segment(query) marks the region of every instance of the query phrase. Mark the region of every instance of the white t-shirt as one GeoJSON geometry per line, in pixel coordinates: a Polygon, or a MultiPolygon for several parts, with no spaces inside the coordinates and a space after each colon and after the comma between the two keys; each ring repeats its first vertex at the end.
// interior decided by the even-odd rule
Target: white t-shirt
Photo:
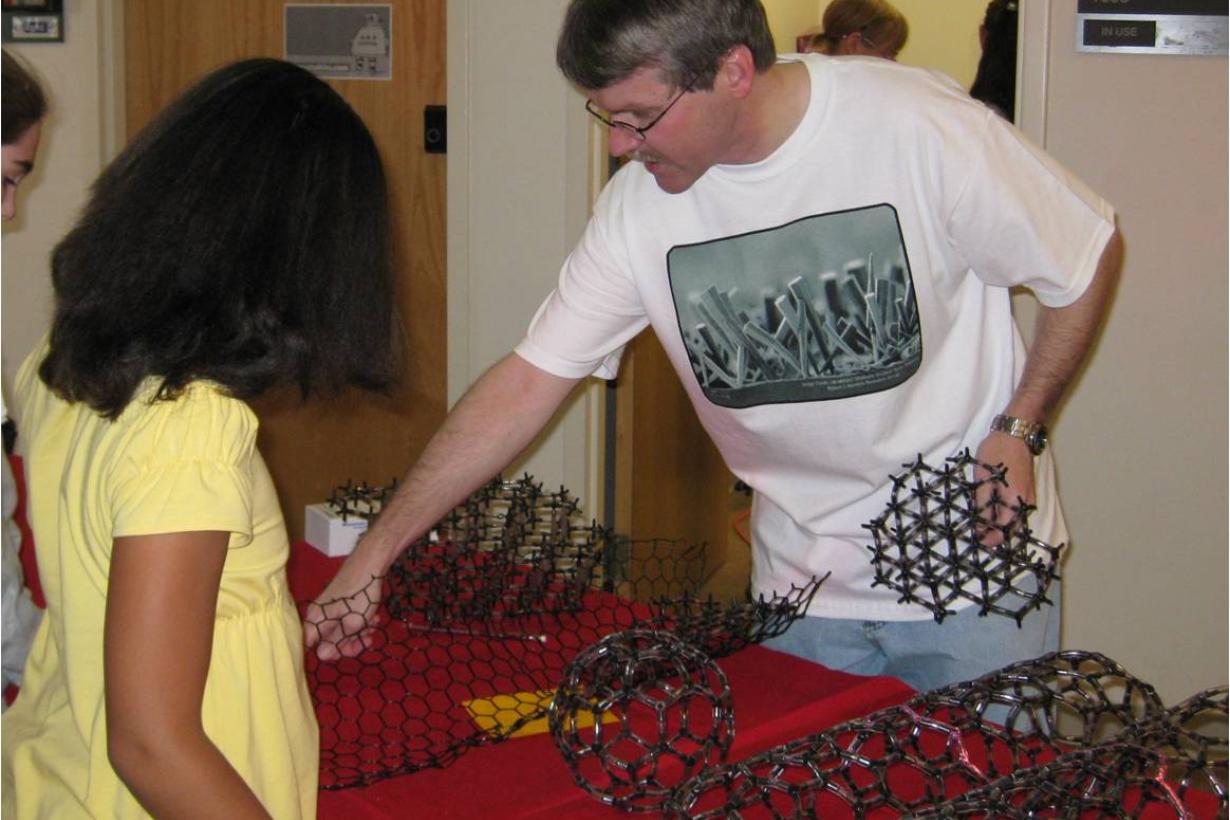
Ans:
{"type": "MultiPolygon", "coordinates": [[[[799,127],[771,156],[754,164],[713,166],[684,194],[665,194],[638,162],[617,173],[599,199],[585,233],[563,266],[558,287],[541,306],[516,353],[544,371],[565,377],[613,376],[623,345],[651,323],[705,426],[732,471],[755,490],[753,591],[771,594],[832,570],[808,614],[844,618],[907,620],[933,617],[924,607],[897,603],[898,593],[872,585],[869,522],[883,512],[891,494],[890,477],[920,455],[933,466],[983,441],[993,417],[1006,406],[1023,369],[1025,349],[1011,315],[1009,287],[1026,285],[1045,306],[1066,306],[1084,293],[1113,229],[1113,209],[1003,120],[941,75],[884,61],[806,55],[812,98],[799,127]]],[[[1055,544],[1066,540],[1049,458],[1038,459],[1038,510],[1030,520],[1036,536],[1055,544]]]]}

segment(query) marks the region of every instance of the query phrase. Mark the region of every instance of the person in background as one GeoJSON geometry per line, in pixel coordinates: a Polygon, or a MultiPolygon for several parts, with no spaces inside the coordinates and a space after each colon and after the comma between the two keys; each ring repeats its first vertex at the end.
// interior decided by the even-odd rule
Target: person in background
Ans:
{"type": "Polygon", "coordinates": [[[908,41],[909,29],[907,19],[886,0],[834,0],[827,7],[822,18],[822,31],[814,35],[806,50],[833,56],[860,55],[895,60],[908,41]]]}
{"type": "Polygon", "coordinates": [[[28,68],[9,52],[3,51],[2,105],[3,179],[3,219],[12,219],[16,212],[16,191],[21,182],[32,171],[41,135],[41,125],[47,110],[46,97],[41,85],[28,68]]]}
{"type": "MultiPolygon", "coordinates": [[[[2,652],[0,690],[20,684],[22,669],[42,611],[36,607],[26,586],[20,558],[22,534],[14,518],[18,503],[17,488],[9,458],[15,431],[4,401],[3,412],[5,455],[3,466],[3,488],[2,575],[0,581],[2,652]]],[[[33,169],[47,107],[47,99],[41,85],[30,70],[5,50],[2,57],[2,93],[0,97],[2,144],[3,188],[2,215],[6,222],[16,215],[16,197],[18,186],[33,169]]]]}
{"type": "Polygon", "coordinates": [[[163,110],[98,177],[81,219],[52,252],[55,310],[49,338],[26,360],[16,380],[16,415],[26,442],[30,513],[48,609],[30,655],[20,696],[3,717],[3,816],[10,819],[147,817],[314,818],[317,791],[318,732],[304,671],[301,623],[285,578],[289,544],[272,480],[256,447],[257,420],[247,401],[282,387],[308,396],[353,387],[387,391],[400,371],[400,326],[396,317],[384,170],[371,134],[349,105],[330,87],[300,66],[256,58],[226,66],[208,75],[163,110]]]}
{"type": "Polygon", "coordinates": [[[1018,3],[1014,0],[992,0],[988,4],[979,30],[981,54],[975,78],[969,92],[972,97],[982,101],[1010,122],[1014,123],[1018,24],[1018,3]]]}

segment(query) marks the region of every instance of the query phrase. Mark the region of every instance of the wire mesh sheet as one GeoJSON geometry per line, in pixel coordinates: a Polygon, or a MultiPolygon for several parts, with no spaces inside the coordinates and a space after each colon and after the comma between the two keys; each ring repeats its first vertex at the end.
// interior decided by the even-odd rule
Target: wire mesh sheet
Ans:
{"type": "MultiPolygon", "coordinates": [[[[666,631],[714,659],[781,633],[807,609],[823,578],[773,597],[744,601],[720,601],[700,593],[707,569],[704,547],[671,540],[628,541],[582,518],[578,502],[564,489],[549,492],[527,475],[515,481],[496,480],[470,496],[425,537],[410,546],[383,580],[385,594],[361,654],[326,662],[309,652],[306,666],[321,731],[321,786],[328,789],[362,785],[395,775],[447,766],[468,749],[501,741],[520,733],[545,730],[547,709],[571,659],[608,635],[636,628],[666,631]]],[[[329,608],[334,621],[346,623],[346,606],[329,608]]]]}
{"type": "Polygon", "coordinates": [[[909,702],[792,742],[736,763],[709,769],[676,788],[666,803],[668,816],[693,818],[906,817],[1224,817],[1226,813],[1226,688],[1209,690],[1167,711],[1153,689],[1104,656],[1093,652],[1064,651],[1014,665],[979,679],[918,696],[909,702]]]}

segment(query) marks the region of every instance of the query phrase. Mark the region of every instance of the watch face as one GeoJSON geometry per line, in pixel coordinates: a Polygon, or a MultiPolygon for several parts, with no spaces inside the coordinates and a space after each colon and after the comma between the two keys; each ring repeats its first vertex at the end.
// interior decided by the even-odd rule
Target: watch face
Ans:
{"type": "Polygon", "coordinates": [[[1026,443],[1035,456],[1039,454],[1045,449],[1048,442],[1047,432],[1044,428],[1040,428],[1026,436],[1026,443]]]}

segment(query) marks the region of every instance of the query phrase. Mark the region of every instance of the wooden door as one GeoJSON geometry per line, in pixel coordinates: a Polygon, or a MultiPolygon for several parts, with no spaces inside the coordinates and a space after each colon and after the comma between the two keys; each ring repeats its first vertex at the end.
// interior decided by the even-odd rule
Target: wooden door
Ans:
{"type": "Polygon", "coordinates": [[[748,505],[748,497],[732,491],[735,480],[704,428],[653,330],[646,330],[633,340],[624,355],[616,387],[615,530],[634,539],[678,539],[687,544],[706,544],[703,590],[721,598],[738,598],[745,592],[750,568],[750,548],[737,534],[733,523],[748,505]]]}
{"type": "MultiPolygon", "coordinates": [[[[273,476],[292,539],[302,538],[304,505],[325,500],[334,486],[351,481],[385,484],[402,475],[446,415],[445,155],[424,153],[423,110],[427,104],[444,104],[446,88],[445,0],[383,0],[392,7],[392,80],[330,80],[366,123],[382,153],[388,179],[399,281],[397,300],[407,332],[406,368],[400,389],[389,399],[356,391],[332,400],[315,400],[303,406],[292,393],[267,396],[254,405],[262,424],[258,443],[273,476]]],[[[128,0],[125,7],[127,126],[131,137],[179,92],[213,68],[238,59],[262,56],[283,58],[284,1],[280,0],[128,0]]]]}

